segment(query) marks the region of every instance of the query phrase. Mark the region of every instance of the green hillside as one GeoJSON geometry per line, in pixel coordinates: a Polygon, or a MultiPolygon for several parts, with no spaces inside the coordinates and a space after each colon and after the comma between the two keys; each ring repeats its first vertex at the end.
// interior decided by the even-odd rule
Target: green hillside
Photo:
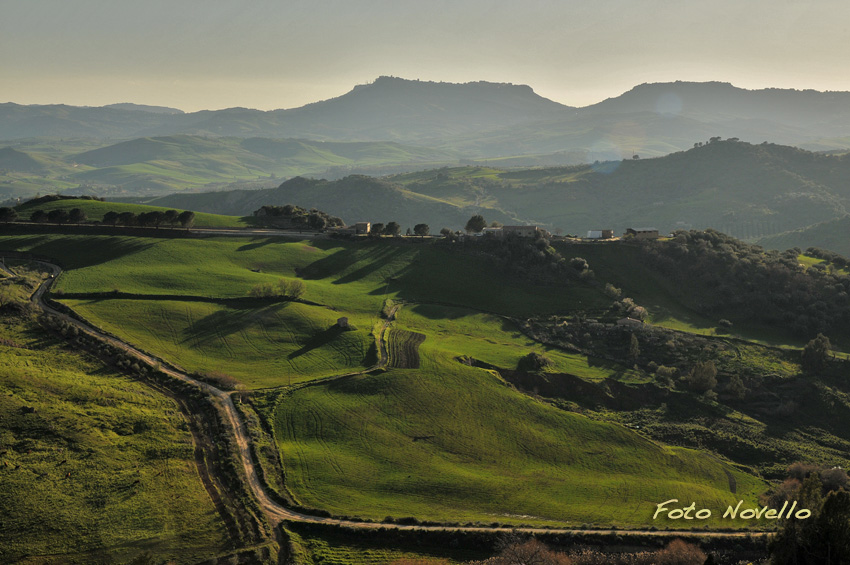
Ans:
{"type": "Polygon", "coordinates": [[[286,467],[288,488],[300,503],[344,515],[354,514],[380,520],[386,515],[443,521],[548,524],[644,525],[650,522],[656,503],[676,495],[684,500],[702,500],[708,507],[723,508],[730,502],[755,497],[763,483],[700,453],[659,446],[620,426],[597,422],[519,395],[490,373],[460,365],[426,341],[421,345],[422,370],[393,369],[383,374],[359,377],[321,386],[301,389],[282,402],[276,412],[275,431],[286,467]],[[730,493],[728,471],[736,478],[737,494],[730,493]]]}
{"type": "MultiPolygon", "coordinates": [[[[31,214],[37,210],[48,212],[55,209],[64,209],[68,211],[77,207],[85,213],[89,222],[101,222],[106,212],[131,212],[137,215],[143,213],[155,211],[166,212],[169,208],[117,202],[105,202],[88,199],[63,198],[47,201],[39,199],[29,201],[16,207],[20,219],[25,220],[29,218],[31,214]]],[[[217,227],[238,228],[247,227],[253,224],[251,217],[244,217],[226,216],[199,212],[195,214],[194,227],[217,227]]]]}
{"type": "Polygon", "coordinates": [[[770,249],[789,249],[795,247],[805,250],[810,247],[816,247],[844,255],[846,257],[850,257],[850,217],[844,217],[823,222],[801,229],[783,233],[759,239],[758,244],[770,249]]]}
{"type": "Polygon", "coordinates": [[[92,357],[70,351],[63,339],[54,337],[35,324],[4,312],[0,313],[0,387],[4,391],[0,398],[0,489],[5,494],[0,501],[3,534],[0,538],[0,561],[7,563],[39,563],[128,561],[145,555],[177,563],[195,563],[224,553],[227,541],[225,526],[203,486],[196,470],[191,436],[176,403],[160,393],[110,369],[92,357]]]}
{"type": "Polygon", "coordinates": [[[217,137],[176,135],[160,137],[143,137],[112,144],[79,139],[24,142],[0,149],[0,195],[23,197],[58,189],[117,196],[147,196],[205,188],[220,188],[234,184],[245,186],[269,186],[277,183],[272,179],[306,175],[318,175],[334,178],[359,170],[373,174],[412,170],[457,162],[457,155],[447,150],[404,145],[392,142],[329,142],[288,139],[217,137]]]}
{"type": "Polygon", "coordinates": [[[747,240],[797,229],[845,215],[850,199],[845,180],[850,172],[850,156],[817,154],[790,147],[767,144],[753,145],[733,140],[715,141],[660,158],[617,160],[565,167],[499,169],[497,160],[486,166],[450,167],[374,178],[354,175],[335,181],[292,179],[274,189],[174,195],[148,201],[156,205],[187,208],[215,213],[245,215],[265,204],[316,207],[346,220],[397,221],[407,228],[424,221],[434,230],[443,227],[462,229],[469,217],[480,212],[487,220],[510,224],[538,224],[552,231],[583,235],[588,230],[610,228],[621,234],[628,227],[652,226],[668,233],[676,229],[704,229],[710,227],[747,240]]]}
{"type": "Polygon", "coordinates": [[[840,300],[841,273],[822,273],[817,259],[801,271],[798,257],[765,252],[711,231],[678,234],[671,240],[645,244],[557,244],[554,248],[528,241],[454,243],[408,238],[360,241],[207,238],[202,240],[105,236],[0,236],[0,247],[62,258],[66,268],[52,295],[96,325],[168,361],[226,387],[241,389],[245,410],[256,410],[265,425],[252,424],[267,481],[282,495],[305,507],[380,520],[387,515],[439,521],[647,526],[656,503],[676,497],[719,509],[742,499],[753,502],[767,486],[755,474],[778,479],[793,460],[845,466],[850,436],[841,424],[849,411],[840,360],[831,361],[821,374],[803,373],[798,350],[773,347],[805,344],[810,323],[827,324],[839,345],[844,310],[838,303],[821,317],[795,318],[818,300],[840,300]],[[708,358],[716,364],[717,378],[711,394],[691,387],[688,375],[696,362],[708,358]],[[257,288],[273,287],[281,278],[305,284],[299,302],[280,297],[250,298],[257,288]],[[771,322],[782,298],[770,285],[787,286],[797,299],[791,324],[771,322]],[[648,324],[635,331],[614,324],[638,305],[647,309],[648,324]],[[377,341],[391,312],[395,313],[385,337],[389,356],[385,369],[363,373],[380,359],[377,341]],[[523,364],[532,352],[545,361],[537,370],[523,364]],[[577,271],[572,258],[585,258],[591,270],[577,271]],[[349,332],[336,325],[339,317],[349,318],[349,332]],[[770,273],[770,284],[751,284],[770,273]],[[741,340],[757,338],[771,347],[741,340]]]}

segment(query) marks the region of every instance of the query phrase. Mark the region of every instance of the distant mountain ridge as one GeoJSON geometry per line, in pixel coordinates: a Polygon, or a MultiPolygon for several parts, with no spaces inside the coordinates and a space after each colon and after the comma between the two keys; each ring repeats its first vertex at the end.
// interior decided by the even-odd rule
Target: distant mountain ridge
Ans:
{"type": "Polygon", "coordinates": [[[131,103],[117,103],[104,106],[104,108],[109,108],[123,110],[133,110],[159,114],[181,114],[186,113],[181,110],[174,108],[159,106],[143,105],[131,103]]]}
{"type": "Polygon", "coordinates": [[[61,105],[26,106],[10,103],[0,104],[0,139],[11,140],[38,137],[84,137],[125,139],[180,134],[247,137],[294,138],[328,141],[396,141],[454,150],[474,159],[563,152],[588,160],[630,157],[634,153],[649,156],[658,156],[690,147],[693,143],[710,137],[735,137],[752,142],[769,141],[817,150],[850,148],[850,93],[784,89],[745,90],[723,82],[676,82],[639,85],[619,96],[582,108],[573,108],[539,96],[529,86],[489,82],[447,83],[380,77],[371,83],[357,86],[341,96],[291,109],[264,111],[242,108],[184,113],[174,109],[121,103],[101,108],[84,108],[61,105]]]}
{"type": "Polygon", "coordinates": [[[548,119],[572,109],[535,94],[529,86],[483,82],[461,84],[414,81],[391,77],[381,77],[372,83],[358,86],[342,96],[293,109],[266,111],[238,108],[188,113],[166,113],[162,108],[123,104],[100,108],[82,108],[62,105],[26,106],[10,103],[0,105],[0,139],[10,139],[51,136],[132,137],[185,134],[253,137],[257,136],[285,138],[302,137],[319,140],[363,141],[405,140],[450,135],[548,119]]]}

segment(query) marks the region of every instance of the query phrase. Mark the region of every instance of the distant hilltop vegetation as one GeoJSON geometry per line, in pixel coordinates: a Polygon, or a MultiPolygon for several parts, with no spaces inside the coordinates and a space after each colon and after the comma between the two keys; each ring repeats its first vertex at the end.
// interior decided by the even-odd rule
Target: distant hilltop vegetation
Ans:
{"type": "Polygon", "coordinates": [[[850,193],[846,179],[850,177],[850,156],[818,154],[786,146],[714,139],[698,143],[689,150],[654,159],[637,159],[567,167],[508,170],[479,166],[451,167],[375,178],[356,174],[336,181],[294,178],[273,189],[173,195],[144,201],[152,205],[183,208],[219,214],[246,215],[264,205],[295,204],[308,209],[316,208],[350,222],[392,219],[407,227],[423,221],[433,228],[461,228],[472,214],[480,213],[489,222],[508,224],[538,224],[549,230],[577,234],[606,229],[622,233],[627,227],[651,226],[668,233],[673,230],[711,227],[738,237],[755,240],[845,216],[850,193]]]}

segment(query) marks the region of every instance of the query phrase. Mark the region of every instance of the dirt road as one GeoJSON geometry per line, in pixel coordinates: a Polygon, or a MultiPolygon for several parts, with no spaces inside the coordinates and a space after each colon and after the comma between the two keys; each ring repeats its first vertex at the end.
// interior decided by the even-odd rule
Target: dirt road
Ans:
{"type": "MultiPolygon", "coordinates": [[[[752,534],[745,532],[669,531],[633,530],[591,530],[543,528],[473,527],[407,525],[359,522],[314,516],[293,511],[278,503],[270,496],[259,478],[251,452],[250,437],[243,421],[233,403],[230,393],[193,378],[164,360],[159,359],[53,308],[44,301],[45,294],[62,271],[59,266],[41,261],[36,261],[52,271],[54,277],[46,279],[36,290],[31,298],[41,309],[77,327],[80,331],[120,349],[148,365],[156,368],[174,378],[197,387],[213,398],[220,401],[229,425],[234,433],[241,461],[250,487],[270,522],[275,525],[283,521],[319,523],[343,526],[360,529],[373,529],[386,528],[400,530],[441,531],[456,530],[486,532],[560,533],[579,534],[587,533],[604,534],[625,534],[630,533],[656,537],[682,537],[739,538],[752,534]]],[[[386,332],[399,306],[395,305],[387,317],[379,337],[380,359],[376,365],[363,371],[330,377],[326,380],[370,372],[387,364],[386,332]]],[[[756,536],[768,535],[756,533],[756,536]]]]}

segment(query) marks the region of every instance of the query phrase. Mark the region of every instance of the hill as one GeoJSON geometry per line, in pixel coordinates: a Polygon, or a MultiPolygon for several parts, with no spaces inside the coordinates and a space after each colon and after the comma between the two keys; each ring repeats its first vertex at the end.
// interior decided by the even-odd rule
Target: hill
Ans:
{"type": "Polygon", "coordinates": [[[4,169],[17,172],[39,172],[44,170],[44,165],[27,153],[17,150],[11,147],[0,148],[0,169],[4,169]]]}
{"type": "Polygon", "coordinates": [[[850,93],[771,88],[756,90],[747,90],[722,82],[689,82],[678,81],[670,83],[642,84],[621,95],[581,109],[583,115],[603,115],[651,112],[664,116],[683,116],[719,124],[733,120],[742,119],[783,125],[796,128],[817,127],[827,135],[843,135],[850,120],[850,93]]]}
{"type": "Polygon", "coordinates": [[[381,77],[370,84],[358,86],[342,96],[293,109],[266,112],[242,108],[186,113],[140,111],[138,106],[116,105],[100,108],[83,108],[60,105],[26,106],[10,103],[0,105],[0,129],[4,139],[40,137],[133,137],[184,134],[250,137],[304,137],[320,140],[406,140],[483,130],[523,122],[544,120],[571,109],[536,95],[529,86],[481,82],[461,84],[414,81],[390,77],[381,77]]]}
{"type": "Polygon", "coordinates": [[[107,105],[103,108],[110,108],[122,110],[131,110],[140,111],[158,114],[180,114],[185,113],[181,110],[174,108],[159,106],[142,105],[131,103],[116,103],[114,104],[107,105]]]}
{"type": "Polygon", "coordinates": [[[759,244],[770,249],[789,249],[793,247],[804,249],[815,247],[827,250],[850,257],[850,217],[846,216],[823,222],[801,229],[782,233],[758,239],[759,244]]]}
{"type": "MultiPolygon", "coordinates": [[[[341,217],[350,224],[359,221],[395,221],[410,227],[421,222],[429,222],[436,233],[443,226],[460,226],[468,220],[469,212],[464,205],[407,190],[402,186],[387,180],[360,175],[351,175],[336,181],[318,180],[299,177],[286,181],[274,189],[231,191],[196,194],[180,194],[145,200],[151,205],[168,207],[190,205],[199,210],[215,210],[219,213],[248,215],[265,205],[284,205],[292,203],[307,209],[334,210],[328,214],[341,217]]],[[[492,216],[494,220],[509,221],[510,215],[494,212],[492,216]]]]}
{"type": "Polygon", "coordinates": [[[539,224],[551,230],[559,229],[580,235],[591,229],[611,228],[621,233],[628,227],[651,225],[667,233],[678,228],[711,227],[742,238],[754,238],[801,228],[844,215],[850,198],[845,180],[850,174],[850,156],[824,155],[784,146],[715,140],[687,150],[656,159],[634,159],[568,167],[510,170],[493,167],[457,167],[394,175],[382,179],[354,176],[338,181],[292,180],[275,189],[170,196],[148,201],[155,205],[179,207],[222,214],[245,215],[265,204],[312,206],[348,220],[398,221],[405,227],[424,221],[433,229],[444,226],[460,230],[470,216],[479,212],[490,222],[539,224]]]}
{"type": "Polygon", "coordinates": [[[25,196],[64,189],[71,193],[122,195],[152,195],[189,189],[217,188],[239,182],[242,186],[278,184],[269,179],[307,174],[338,178],[357,170],[377,174],[412,170],[457,162],[457,155],[449,151],[389,142],[322,142],[293,139],[243,138],[225,138],[177,135],[162,137],[148,137],[107,144],[78,140],[62,141],[22,142],[0,150],[0,194],[5,192],[11,196],[25,196]]]}
{"type": "Polygon", "coordinates": [[[509,276],[473,247],[376,241],[360,244],[329,240],[305,242],[163,239],[71,236],[4,238],[3,244],[37,252],[61,254],[69,270],[60,281],[56,298],[107,330],[211,380],[243,384],[245,392],[257,388],[256,405],[275,433],[288,470],[285,477],[268,478],[273,485],[286,480],[286,489],[300,505],[375,519],[413,514],[421,519],[545,524],[582,523],[633,525],[645,523],[661,493],[671,488],[717,507],[742,498],[753,501],[764,484],[747,472],[692,450],[663,447],[624,427],[572,414],[514,391],[497,373],[457,361],[464,354],[497,366],[513,367],[531,350],[552,358],[553,369],[593,381],[644,382],[647,378],[623,366],[533,343],[504,315],[545,315],[606,303],[599,288],[577,281],[558,284],[509,276]],[[390,370],[301,387],[302,383],[367,368],[369,347],[381,331],[379,313],[389,301],[405,301],[389,334],[390,370]],[[255,284],[281,278],[301,278],[308,302],[240,300],[255,284]],[[347,332],[333,331],[337,316],[345,315],[356,328],[347,332]],[[457,281],[480,279],[500,282],[483,286],[457,285],[457,281]],[[290,400],[269,405],[264,398],[281,392],[290,400]],[[504,490],[508,484],[523,483],[523,489],[504,490]],[[495,497],[496,492],[514,492],[509,498],[495,497]],[[607,493],[618,488],[616,505],[607,493]],[[599,483],[603,470],[610,479],[599,483]]]}

